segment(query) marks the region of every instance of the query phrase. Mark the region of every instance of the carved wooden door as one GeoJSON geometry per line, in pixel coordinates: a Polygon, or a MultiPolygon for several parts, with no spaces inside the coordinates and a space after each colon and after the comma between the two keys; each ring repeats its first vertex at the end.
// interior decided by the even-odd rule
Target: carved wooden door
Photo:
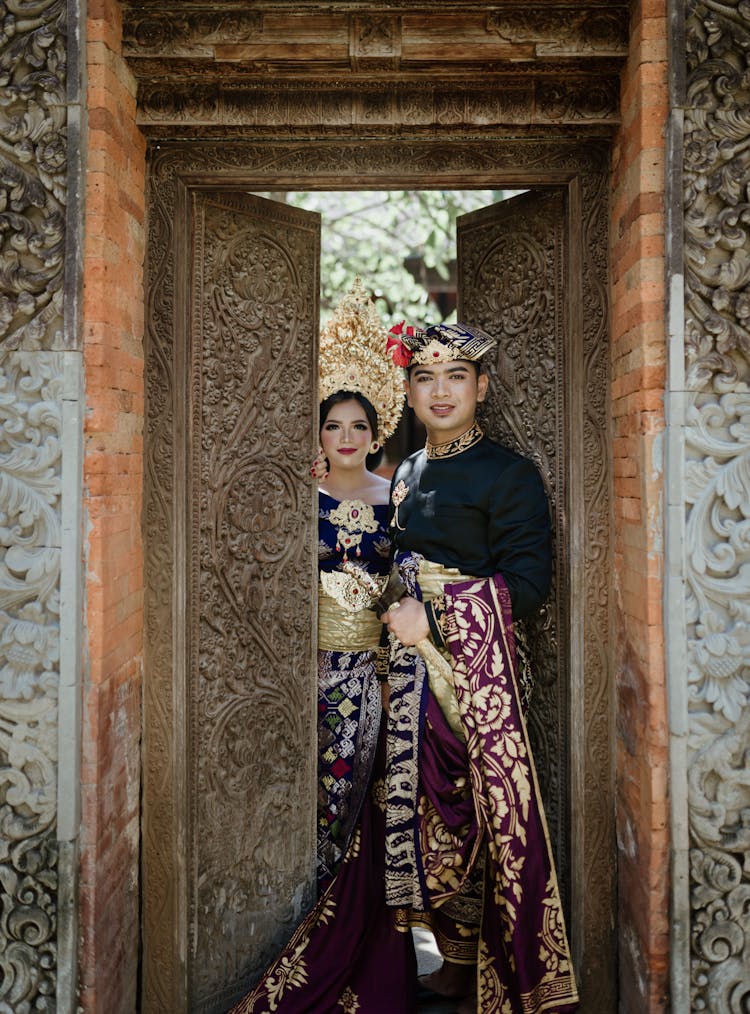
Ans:
{"type": "MultiPolygon", "coordinates": [[[[150,568],[146,672],[144,745],[143,1008],[145,1012],[223,1012],[280,949],[314,896],[315,702],[316,511],[307,469],[317,446],[317,355],[320,216],[247,195],[185,186],[174,231],[175,278],[173,343],[154,335],[149,355],[171,365],[164,372],[165,391],[150,391],[149,425],[157,471],[163,459],[164,475],[152,475],[146,489],[146,540],[150,568]],[[172,447],[161,459],[161,438],[172,447]]],[[[152,300],[173,298],[158,286],[158,266],[151,265],[152,300]]]]}
{"type": "Polygon", "coordinates": [[[552,594],[538,616],[526,622],[536,674],[529,726],[585,1010],[599,1014],[616,1009],[611,912],[606,904],[595,905],[592,917],[583,898],[588,889],[606,899],[612,897],[612,883],[607,873],[598,884],[587,872],[586,850],[601,852],[601,835],[610,819],[589,822],[602,816],[598,806],[612,807],[611,753],[608,742],[592,743],[583,701],[601,709],[608,708],[608,672],[603,651],[584,652],[585,627],[601,626],[601,611],[587,610],[586,582],[592,590],[607,586],[606,559],[581,551],[587,526],[586,467],[583,461],[585,378],[580,302],[573,295],[582,289],[579,239],[569,215],[570,190],[562,188],[529,192],[461,217],[458,221],[458,316],[500,338],[495,355],[487,365],[492,380],[482,416],[490,436],[532,458],[541,471],[550,500],[554,535],[554,572],[552,594]],[[600,771],[601,783],[589,799],[579,774],[584,767],[600,771]],[[595,764],[583,764],[584,753],[597,750],[595,764]]]}

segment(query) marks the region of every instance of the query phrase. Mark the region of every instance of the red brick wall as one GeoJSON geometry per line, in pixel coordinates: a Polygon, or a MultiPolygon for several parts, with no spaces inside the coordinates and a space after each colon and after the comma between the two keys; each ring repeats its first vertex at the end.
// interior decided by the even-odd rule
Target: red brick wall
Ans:
{"type": "Polygon", "coordinates": [[[666,342],[664,255],[665,125],[668,101],[666,0],[638,0],[632,7],[630,56],[622,78],[622,124],[613,152],[611,249],[615,576],[614,614],[617,733],[617,830],[618,836],[620,1009],[627,1014],[668,1010],[668,958],[669,850],[667,796],[667,724],[662,607],[663,579],[663,475],[660,460],[663,428],[666,342]]]}
{"type": "MultiPolygon", "coordinates": [[[[88,7],[88,121],[84,282],[86,401],[85,509],[86,514],[88,670],[84,713],[81,1004],[84,1012],[130,1013],[136,1007],[138,939],[138,869],[140,710],[143,604],[141,524],[143,380],[144,141],[135,124],[135,85],[121,57],[120,7],[116,0],[90,0],[88,7]]],[[[612,372],[613,376],[616,672],[621,1008],[627,1014],[667,1010],[668,931],[667,734],[662,613],[662,476],[658,461],[662,429],[665,350],[664,232],[664,125],[667,101],[665,0],[641,0],[633,9],[631,55],[623,77],[622,126],[613,155],[612,224],[612,372]]]]}
{"type": "Polygon", "coordinates": [[[139,924],[138,895],[139,805],[143,597],[141,522],[143,391],[143,299],[145,143],[135,124],[135,85],[121,57],[121,12],[118,0],[89,0],[87,34],[87,98],[88,128],[85,188],[84,284],[84,358],[86,401],[84,480],[88,667],[84,701],[82,793],[83,811],[81,883],[81,1005],[84,1012],[133,1012],[136,1003],[139,924]]]}

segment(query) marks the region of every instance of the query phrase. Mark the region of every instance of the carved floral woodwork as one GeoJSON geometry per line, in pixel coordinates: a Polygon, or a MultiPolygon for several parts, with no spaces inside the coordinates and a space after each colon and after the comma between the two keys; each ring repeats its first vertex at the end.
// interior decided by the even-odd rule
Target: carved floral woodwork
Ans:
{"type": "Polygon", "coordinates": [[[67,155],[66,126],[66,7],[60,0],[9,0],[2,7],[0,34],[0,375],[0,1008],[19,1013],[55,1010],[57,946],[57,844],[56,840],[61,508],[60,503],[62,393],[62,362],[63,330],[62,316],[67,155]]]}
{"type": "Polygon", "coordinates": [[[535,688],[529,715],[529,726],[566,909],[573,918],[587,981],[596,982],[596,998],[583,989],[584,1003],[602,1011],[616,1007],[615,984],[609,970],[614,942],[606,928],[614,923],[614,881],[608,857],[613,847],[614,828],[606,792],[602,792],[601,775],[610,765],[608,751],[613,732],[609,710],[601,704],[608,698],[606,643],[599,634],[606,626],[609,577],[605,565],[609,551],[609,448],[602,423],[607,414],[606,306],[602,298],[607,281],[603,254],[607,244],[606,175],[583,175],[582,237],[567,235],[565,190],[534,191],[459,219],[460,314],[502,339],[488,367],[492,381],[484,413],[494,437],[534,459],[543,476],[551,504],[555,544],[553,592],[538,616],[526,623],[535,671],[535,688]],[[582,317],[567,301],[582,267],[582,317]],[[585,445],[583,474],[576,477],[571,449],[577,438],[585,445]],[[570,777],[572,757],[585,757],[583,786],[570,777]],[[571,646],[578,617],[583,619],[583,651],[580,656],[571,646]],[[583,388],[583,418],[572,417],[570,408],[583,388]],[[583,580],[572,546],[584,543],[583,580]],[[583,265],[570,258],[570,248],[583,250],[583,265]],[[577,834],[584,828],[585,846],[576,852],[577,834]],[[581,513],[568,507],[577,501],[586,505],[581,513]],[[575,529],[585,525],[586,538],[575,529]]]}
{"type": "MultiPolygon", "coordinates": [[[[733,1009],[748,992],[747,864],[748,620],[747,516],[750,511],[748,233],[750,99],[747,78],[750,14],[745,0],[686,0],[688,83],[685,122],[686,365],[690,392],[686,445],[690,715],[690,809],[693,1010],[733,1009]]],[[[58,654],[60,417],[63,277],[66,183],[66,4],[61,0],[5,0],[0,31],[0,401],[3,424],[0,449],[0,1003],[19,1011],[53,1009],[55,984],[55,820],[58,654]]],[[[210,4],[125,3],[126,51],[139,83],[143,129],[162,137],[171,130],[273,133],[349,127],[432,129],[464,124],[477,130],[527,124],[609,126],[615,122],[613,58],[620,61],[628,5],[594,2],[566,11],[549,5],[485,5],[483,30],[498,43],[526,53],[529,63],[508,68],[500,59],[482,63],[503,88],[478,86],[470,67],[404,49],[404,13],[432,11],[434,4],[390,0],[387,15],[368,17],[359,3],[348,4],[340,51],[319,62],[283,60],[302,81],[263,81],[275,59],[257,49],[268,26],[264,9],[283,13],[283,4],[210,4]],[[431,82],[436,70],[460,81],[460,102],[431,82]],[[354,80],[327,81],[331,59],[354,80]],[[235,63],[225,46],[250,47],[235,63]]],[[[251,169],[257,179],[315,180],[340,178],[338,145],[269,146],[213,147],[200,156],[185,147],[155,159],[151,257],[148,449],[150,495],[146,504],[149,595],[156,603],[172,603],[172,517],[165,507],[175,495],[171,441],[175,363],[162,355],[177,284],[171,242],[178,168],[241,175],[251,169]]],[[[586,609],[602,623],[585,631],[585,652],[605,669],[607,509],[604,427],[607,380],[605,316],[594,258],[584,272],[587,390],[584,429],[591,465],[584,478],[587,512],[586,609]]],[[[444,168],[451,178],[508,171],[583,172],[586,251],[606,251],[603,187],[606,149],[595,145],[586,155],[536,140],[498,144],[489,137],[476,146],[459,141],[410,145],[412,178],[444,168]]],[[[609,732],[596,681],[586,684],[585,794],[605,803],[596,776],[609,765],[609,732]]],[[[151,697],[154,751],[145,789],[164,800],[171,756],[169,701],[151,697]]],[[[148,894],[154,919],[173,919],[172,853],[153,836],[148,894]]],[[[347,173],[399,178],[405,150],[353,143],[347,150],[347,173]]],[[[163,683],[174,663],[168,613],[148,610],[149,674],[163,683]]],[[[585,890],[592,903],[608,904],[608,843],[587,828],[585,890]]],[[[156,804],[151,817],[167,842],[179,832],[170,802],[156,804]]],[[[154,944],[154,964],[177,976],[170,940],[154,944]]],[[[256,523],[239,502],[228,509],[244,532],[256,523]]],[[[242,892],[230,883],[224,900],[231,907],[243,904],[242,892]]],[[[156,997],[165,982],[153,983],[153,964],[145,976],[156,997]]]]}
{"type": "Polygon", "coordinates": [[[584,54],[624,56],[627,51],[628,39],[627,7],[611,4],[605,9],[594,7],[589,9],[583,4],[572,8],[517,8],[507,5],[487,14],[486,28],[508,42],[533,45],[536,56],[564,55],[579,57],[584,54]]]}
{"type": "Polygon", "coordinates": [[[251,133],[303,132],[315,129],[359,130],[364,126],[382,131],[407,122],[428,126],[469,126],[496,133],[499,126],[563,125],[611,126],[617,119],[619,82],[616,76],[602,76],[593,81],[582,77],[534,79],[515,74],[504,79],[501,85],[490,87],[483,78],[446,83],[404,83],[386,87],[379,82],[282,83],[233,81],[230,75],[214,85],[201,83],[202,67],[193,65],[198,83],[171,82],[167,79],[143,82],[139,95],[139,124],[146,133],[158,133],[173,123],[197,135],[199,124],[203,135],[207,127],[215,133],[227,127],[251,133]]]}
{"type": "Polygon", "coordinates": [[[302,133],[313,128],[357,131],[364,126],[384,133],[401,124],[428,126],[451,123],[493,130],[546,123],[611,127],[618,122],[619,65],[627,51],[628,8],[626,3],[573,5],[550,8],[500,4],[479,8],[459,2],[426,8],[424,3],[400,4],[386,11],[368,12],[362,4],[339,4],[330,9],[306,10],[297,4],[262,3],[252,7],[226,1],[209,11],[186,4],[126,2],[124,10],[124,51],[139,82],[139,123],[146,133],[158,134],[170,123],[182,133],[205,136],[205,129],[302,133]],[[421,111],[417,120],[408,116],[408,103],[416,103],[421,111]]]}
{"type": "Polygon", "coordinates": [[[562,190],[528,193],[467,215],[458,220],[459,318],[500,337],[498,347],[484,361],[490,377],[489,393],[481,411],[483,425],[492,437],[533,460],[543,477],[550,503],[555,539],[553,581],[550,597],[538,615],[525,622],[533,651],[534,689],[529,714],[529,729],[564,901],[569,903],[570,857],[568,806],[570,676],[564,634],[568,627],[568,602],[565,592],[569,549],[563,526],[564,464],[566,456],[564,386],[568,379],[564,366],[566,349],[565,320],[565,203],[562,190]]]}
{"type": "MultiPolygon", "coordinates": [[[[173,673],[182,680],[174,592],[174,504],[181,502],[183,485],[174,472],[175,434],[180,432],[174,388],[186,370],[173,351],[186,271],[176,226],[191,186],[230,190],[268,190],[269,184],[299,188],[388,181],[395,186],[415,186],[463,180],[499,181],[505,175],[551,180],[566,188],[573,177],[580,182],[584,211],[580,217],[582,264],[581,382],[589,392],[579,426],[586,439],[586,463],[576,504],[584,513],[580,522],[591,536],[586,552],[582,633],[582,653],[576,673],[581,720],[574,749],[583,780],[570,790],[579,793],[586,820],[577,824],[575,797],[569,801],[576,831],[576,904],[585,906],[578,944],[590,982],[613,982],[612,796],[610,780],[601,777],[611,763],[608,693],[609,668],[607,635],[608,455],[605,420],[608,368],[606,284],[608,146],[603,142],[569,143],[452,140],[390,142],[329,140],[246,143],[160,143],[151,147],[150,274],[148,286],[146,555],[147,607],[145,799],[151,799],[144,826],[145,876],[144,1010],[182,1009],[174,1002],[183,975],[173,927],[188,896],[174,869],[170,841],[175,841],[186,817],[171,780],[181,746],[171,733],[174,721],[173,673]]],[[[210,394],[202,418],[216,439],[201,439],[202,456],[216,446],[216,461],[197,459],[206,488],[220,489],[212,475],[221,473],[222,443],[235,424],[225,425],[226,407],[217,385],[239,381],[226,362],[202,381],[210,394]]],[[[234,743],[237,730],[248,720],[239,705],[233,704],[236,716],[223,738],[209,739],[208,714],[222,716],[217,706],[200,712],[192,733],[219,760],[217,772],[228,771],[226,799],[240,793],[246,755],[236,758],[221,745],[234,743]]],[[[213,649],[200,656],[206,672],[207,702],[223,687],[236,703],[245,644],[235,638],[222,667],[213,649]]],[[[218,614],[224,617],[234,580],[226,583],[222,552],[204,547],[193,567],[207,604],[226,600],[218,614]]],[[[207,923],[215,928],[221,903],[241,911],[248,898],[241,877],[223,877],[201,888],[200,910],[211,913],[207,923]]],[[[244,562],[241,533],[252,529],[254,513],[230,497],[220,510],[232,547],[225,561],[240,575],[244,562]]],[[[225,284],[212,283],[191,306],[192,319],[211,310],[229,323],[240,298],[225,284]],[[229,294],[228,308],[218,297],[229,294]]],[[[198,782],[210,789],[207,801],[193,803],[188,825],[198,827],[215,812],[218,783],[206,779],[198,782]]],[[[190,496],[192,532],[210,540],[222,525],[200,521],[205,503],[190,496]]],[[[208,315],[201,325],[216,349],[233,341],[229,324],[212,333],[208,315]]],[[[287,485],[271,471],[265,490],[283,502],[291,495],[287,485]]],[[[520,365],[518,383],[536,392],[539,379],[530,364],[520,365]]],[[[210,608],[205,622],[218,628],[204,643],[217,644],[224,622],[212,625],[210,608]]],[[[189,952],[202,946],[200,928],[191,930],[189,952]]],[[[271,552],[282,552],[286,535],[281,527],[281,543],[271,542],[271,552]]],[[[202,626],[196,614],[186,625],[193,633],[202,626]]],[[[254,471],[245,485],[254,487],[262,478],[254,471]]],[[[553,460],[560,462],[559,431],[555,431],[556,448],[553,460]]],[[[253,367],[253,351],[249,348],[241,358],[253,367]]],[[[231,243],[233,234],[228,224],[220,233],[231,243]]],[[[197,377],[199,361],[192,361],[191,376],[197,377]]],[[[196,988],[204,973],[196,969],[196,988]]],[[[275,413],[273,398],[266,410],[275,413]]]]}
{"type": "Polygon", "coordinates": [[[317,215],[258,199],[203,194],[195,197],[191,377],[193,414],[192,451],[189,609],[191,638],[188,672],[190,887],[189,919],[191,936],[190,993],[197,1005],[228,994],[259,974],[286,941],[313,897],[314,816],[306,806],[316,785],[316,668],[310,606],[314,593],[314,517],[308,471],[315,449],[319,221],[317,215]]]}
{"type": "Polygon", "coordinates": [[[311,899],[314,879],[314,813],[306,804],[315,797],[315,666],[311,609],[316,579],[314,510],[308,471],[315,449],[319,216],[250,195],[188,191],[189,219],[173,234],[159,214],[152,228],[152,292],[159,300],[150,319],[147,518],[147,672],[144,741],[144,1004],[148,1010],[224,1011],[258,974],[289,936],[311,899]],[[172,278],[189,287],[189,321],[172,332],[172,278]],[[179,392],[164,386],[164,366],[172,378],[175,363],[182,364],[189,381],[179,392]],[[180,972],[182,940],[191,957],[180,972]],[[175,743],[185,743],[185,765],[175,743]],[[177,542],[162,535],[177,528],[177,542]],[[185,581],[185,600],[174,592],[185,581]]]}
{"type": "Polygon", "coordinates": [[[686,6],[687,94],[684,130],[685,331],[688,402],[686,421],[686,571],[688,638],[689,728],[688,787],[690,850],[691,968],[691,1010],[740,1010],[750,994],[750,924],[747,919],[750,788],[747,761],[750,744],[750,521],[750,236],[750,88],[747,75],[747,55],[750,44],[750,6],[741,0],[691,2],[686,6]]]}

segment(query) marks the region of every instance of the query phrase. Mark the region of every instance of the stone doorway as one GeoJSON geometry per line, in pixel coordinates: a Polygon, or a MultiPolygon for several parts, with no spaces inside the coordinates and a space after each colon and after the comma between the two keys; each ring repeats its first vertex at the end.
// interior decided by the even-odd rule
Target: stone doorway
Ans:
{"type": "MultiPolygon", "coordinates": [[[[200,593],[210,569],[200,537],[205,494],[185,498],[185,478],[201,472],[202,436],[195,415],[217,395],[211,364],[218,365],[223,390],[231,362],[195,359],[195,338],[218,340],[202,310],[217,297],[217,285],[205,287],[216,249],[232,247],[227,224],[243,214],[250,190],[347,188],[428,187],[548,188],[538,214],[520,209],[532,246],[554,252],[544,291],[555,291],[535,359],[522,342],[504,350],[492,412],[499,432],[521,446],[529,437],[555,496],[558,539],[564,546],[556,610],[543,631],[558,660],[550,673],[546,716],[540,711],[539,730],[554,726],[556,735],[537,737],[547,770],[560,771],[558,752],[562,748],[564,776],[550,785],[559,863],[564,870],[574,952],[587,1011],[615,1010],[613,777],[607,608],[609,584],[609,449],[606,437],[608,356],[606,290],[607,143],[525,144],[484,140],[403,141],[396,152],[390,143],[326,141],[222,145],[189,143],[153,145],[150,152],[150,210],[147,367],[148,385],[146,524],[148,634],[144,742],[144,1010],[222,1011],[239,987],[248,962],[247,933],[240,930],[243,886],[228,875],[208,889],[231,923],[223,927],[224,943],[202,948],[195,843],[211,837],[212,827],[195,822],[213,774],[198,772],[193,761],[202,728],[222,707],[190,709],[208,684],[199,670],[200,639],[194,640],[200,614],[184,610],[192,589],[200,593]],[[555,702],[558,672],[564,672],[564,702],[555,702]],[[533,221],[549,224],[544,236],[534,238],[533,221]],[[543,377],[551,368],[557,383],[544,385],[543,377]]],[[[307,262],[307,320],[316,294],[314,254],[302,239],[295,261],[307,262]]],[[[482,271],[466,272],[465,305],[482,304],[482,271]]],[[[305,900],[303,892],[283,898],[288,910],[280,924],[282,938],[305,900]]],[[[463,256],[468,264],[487,223],[472,219],[463,256]]],[[[255,532],[268,521],[236,502],[234,515],[255,532]]],[[[516,281],[528,282],[530,248],[513,254],[516,281]]],[[[297,352],[311,377],[315,337],[310,329],[297,352]]],[[[253,453],[256,460],[272,457],[271,427],[266,426],[253,453]]],[[[283,503],[288,489],[283,483],[266,487],[264,495],[283,503]]],[[[253,762],[244,768],[263,799],[263,777],[254,778],[253,762]]],[[[312,553],[295,564],[312,579],[312,553]]],[[[300,387],[300,414],[315,412],[300,387]]],[[[310,451],[297,438],[300,460],[300,468],[310,451]]],[[[221,409],[235,426],[236,405],[221,409]]],[[[492,323],[492,306],[484,302],[485,325],[492,323]]],[[[299,225],[286,220],[282,230],[290,236],[299,225]]],[[[296,791],[303,791],[310,774],[304,769],[296,791]]],[[[282,524],[279,551],[290,541],[282,524]]],[[[301,841],[298,858],[304,866],[305,842],[301,841]]],[[[495,264],[494,277],[503,278],[502,264],[495,264]]],[[[529,290],[523,312],[535,304],[529,290]]]]}

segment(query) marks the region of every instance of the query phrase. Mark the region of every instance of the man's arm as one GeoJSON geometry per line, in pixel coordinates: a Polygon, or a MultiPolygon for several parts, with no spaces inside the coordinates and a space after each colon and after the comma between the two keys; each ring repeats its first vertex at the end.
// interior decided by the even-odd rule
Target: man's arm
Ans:
{"type": "Polygon", "coordinates": [[[527,459],[520,459],[504,471],[493,486],[491,498],[488,531],[488,540],[493,566],[505,581],[511,597],[514,619],[520,619],[533,613],[547,598],[551,586],[552,549],[549,505],[543,484],[536,466],[527,459]]]}

